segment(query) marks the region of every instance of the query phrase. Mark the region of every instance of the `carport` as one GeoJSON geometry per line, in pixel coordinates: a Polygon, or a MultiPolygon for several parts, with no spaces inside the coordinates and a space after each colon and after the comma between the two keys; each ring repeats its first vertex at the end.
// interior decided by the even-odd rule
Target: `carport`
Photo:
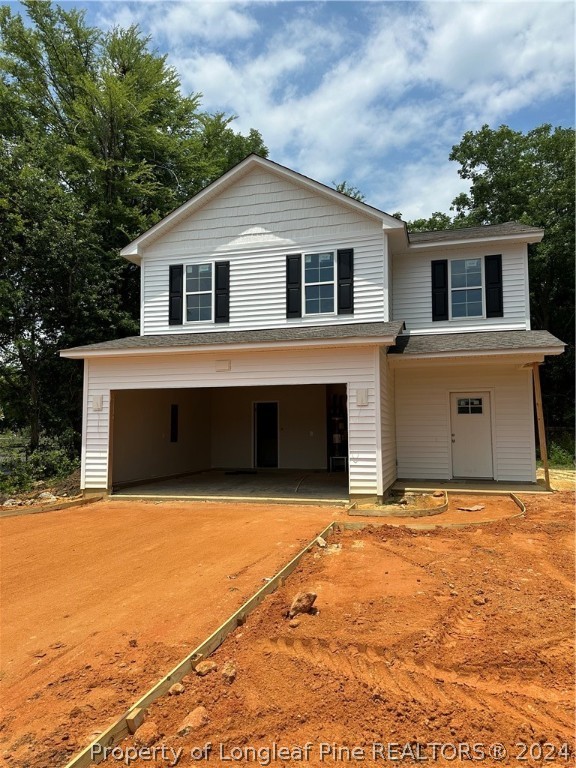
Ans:
{"type": "Polygon", "coordinates": [[[345,384],[298,385],[129,390],[111,391],[111,484],[114,493],[121,495],[184,498],[268,498],[341,501],[348,498],[348,433],[345,384]]]}

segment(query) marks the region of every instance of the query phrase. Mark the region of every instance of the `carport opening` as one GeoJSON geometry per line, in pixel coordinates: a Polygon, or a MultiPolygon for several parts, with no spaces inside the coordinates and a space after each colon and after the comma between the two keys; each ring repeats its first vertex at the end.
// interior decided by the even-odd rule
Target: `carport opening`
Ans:
{"type": "Polygon", "coordinates": [[[112,391],[111,458],[111,484],[113,492],[138,485],[155,483],[159,489],[162,481],[177,480],[183,495],[225,495],[241,484],[248,495],[256,495],[258,482],[287,494],[292,487],[295,495],[303,495],[309,486],[317,489],[321,486],[333,497],[344,498],[348,497],[348,429],[346,384],[283,386],[137,390],[112,391]]]}

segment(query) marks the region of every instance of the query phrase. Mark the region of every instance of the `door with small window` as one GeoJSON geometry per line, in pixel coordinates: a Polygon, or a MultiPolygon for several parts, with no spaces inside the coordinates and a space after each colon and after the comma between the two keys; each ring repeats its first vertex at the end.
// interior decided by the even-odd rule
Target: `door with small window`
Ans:
{"type": "Polygon", "coordinates": [[[492,431],[491,420],[490,392],[467,393],[455,392],[450,394],[451,416],[452,474],[454,478],[466,478],[493,479],[492,431]]]}

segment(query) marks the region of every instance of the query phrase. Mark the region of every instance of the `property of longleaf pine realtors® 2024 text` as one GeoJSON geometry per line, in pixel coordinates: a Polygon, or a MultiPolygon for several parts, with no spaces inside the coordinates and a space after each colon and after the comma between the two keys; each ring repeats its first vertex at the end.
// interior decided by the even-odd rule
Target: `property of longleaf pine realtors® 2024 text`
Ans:
{"type": "Polygon", "coordinates": [[[518,743],[508,747],[501,742],[485,743],[481,742],[469,743],[465,742],[449,743],[435,742],[419,743],[375,742],[366,746],[354,746],[323,742],[316,744],[310,742],[300,745],[281,745],[274,742],[265,747],[231,746],[221,743],[207,743],[187,749],[181,747],[175,748],[162,745],[151,747],[107,747],[95,744],[92,750],[92,758],[109,759],[129,766],[136,761],[161,760],[168,766],[177,766],[185,756],[195,761],[245,762],[254,763],[264,768],[279,761],[308,762],[313,759],[328,763],[347,763],[351,761],[424,762],[465,760],[478,761],[510,759],[520,761],[532,759],[548,761],[555,760],[566,761],[571,758],[572,750],[568,744],[536,743],[532,744],[518,743]]]}

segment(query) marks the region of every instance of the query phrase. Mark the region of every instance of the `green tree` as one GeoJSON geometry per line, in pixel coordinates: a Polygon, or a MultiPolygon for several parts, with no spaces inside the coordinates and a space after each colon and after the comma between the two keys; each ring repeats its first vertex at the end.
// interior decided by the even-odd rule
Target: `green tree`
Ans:
{"type": "Polygon", "coordinates": [[[266,156],[267,151],[256,129],[245,136],[233,130],[233,117],[201,111],[200,94],[182,95],[178,75],[136,27],[103,31],[86,24],[84,11],[67,11],[44,0],[24,0],[28,21],[5,6],[0,11],[0,296],[6,303],[0,314],[1,363],[0,390],[6,415],[28,414],[34,448],[40,428],[62,433],[79,424],[79,409],[70,409],[68,394],[78,386],[78,376],[70,378],[71,363],[60,364],[55,353],[59,347],[95,341],[136,332],[139,303],[137,268],[119,257],[119,249],[251,152],[266,156]]]}
{"type": "Polygon", "coordinates": [[[365,202],[366,198],[359,189],[355,186],[350,184],[345,180],[338,183],[333,181],[332,184],[337,192],[339,192],[361,202],[365,202]]]}
{"type": "Polygon", "coordinates": [[[449,229],[453,228],[454,225],[453,220],[449,215],[441,212],[435,212],[428,218],[422,218],[407,222],[407,225],[409,232],[414,232],[433,231],[449,229]]]}

